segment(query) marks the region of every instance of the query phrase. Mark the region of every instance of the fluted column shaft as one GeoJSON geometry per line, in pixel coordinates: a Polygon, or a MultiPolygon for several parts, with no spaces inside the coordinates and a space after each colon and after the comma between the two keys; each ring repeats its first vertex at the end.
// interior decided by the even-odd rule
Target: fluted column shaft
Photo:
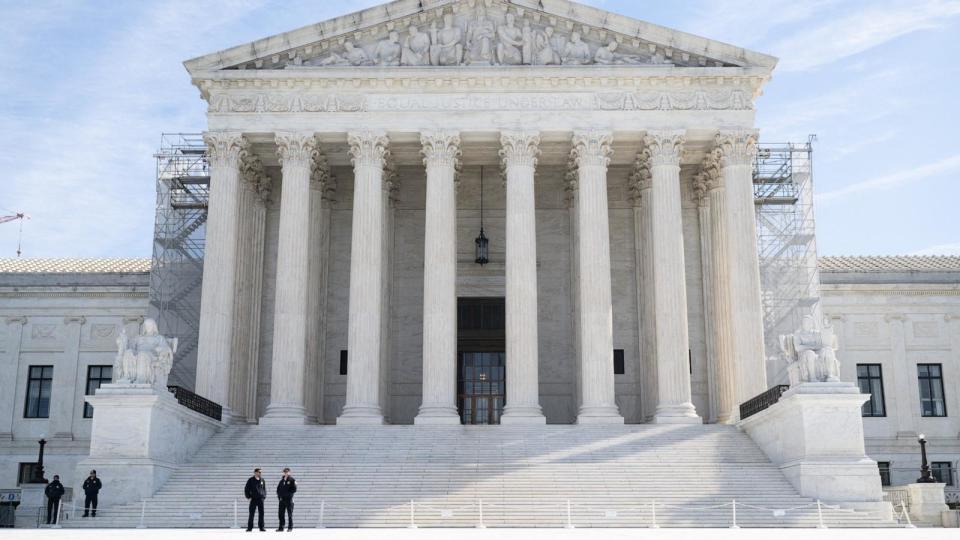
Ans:
{"type": "Polygon", "coordinates": [[[347,135],[354,168],[354,190],[350,276],[348,337],[349,358],[345,406],[337,424],[383,424],[383,417],[380,401],[380,369],[383,263],[383,194],[384,166],[389,154],[387,149],[388,139],[383,132],[358,132],[347,135]]]}
{"type": "Polygon", "coordinates": [[[505,273],[506,357],[507,393],[501,424],[545,424],[539,400],[538,311],[535,192],[534,180],[540,139],[538,133],[522,132],[502,132],[501,137],[501,154],[506,172],[506,216],[505,243],[506,266],[505,273]]]}
{"type": "Polygon", "coordinates": [[[641,404],[641,417],[644,422],[653,422],[658,401],[655,317],[654,260],[652,236],[652,205],[650,192],[651,186],[648,152],[640,152],[635,163],[635,169],[631,179],[635,200],[634,214],[635,226],[639,333],[641,404]]]}
{"type": "Polygon", "coordinates": [[[580,329],[580,342],[581,402],[576,423],[622,423],[623,419],[616,404],[613,365],[611,265],[607,189],[607,169],[611,153],[612,133],[592,132],[575,132],[573,139],[573,155],[578,171],[577,211],[579,235],[579,279],[578,284],[580,329]]]}
{"type": "Polygon", "coordinates": [[[716,313],[715,309],[715,286],[713,268],[715,264],[712,228],[710,219],[711,209],[708,197],[704,188],[695,182],[695,198],[698,204],[698,216],[700,243],[700,252],[702,287],[702,294],[704,309],[704,320],[708,397],[708,408],[706,419],[707,423],[715,423],[720,409],[718,389],[718,368],[716,360],[717,338],[715,324],[716,313]]]}
{"type": "Polygon", "coordinates": [[[73,369],[69,371],[64,369],[54,370],[53,390],[49,414],[49,427],[48,432],[53,439],[61,439],[72,440],[74,436],[72,429],[75,415],[77,410],[76,403],[76,381],[85,379],[86,373],[79,360],[82,328],[86,321],[84,316],[66,316],[63,321],[66,328],[63,358],[65,367],[70,365],[73,369]]]}
{"type": "Polygon", "coordinates": [[[317,151],[316,140],[312,133],[276,133],[276,141],[281,164],[282,176],[275,298],[274,332],[271,373],[271,394],[264,421],[268,422],[301,424],[306,422],[306,414],[303,382],[306,371],[306,324],[308,312],[309,263],[310,193],[311,168],[317,151]]]}
{"type": "Polygon", "coordinates": [[[225,423],[230,422],[229,392],[231,360],[234,326],[235,285],[236,281],[238,217],[240,200],[239,191],[241,154],[246,154],[247,143],[238,132],[208,132],[203,136],[207,144],[210,175],[210,194],[208,203],[199,331],[195,390],[198,394],[224,406],[223,419],[225,423]]]}
{"type": "Polygon", "coordinates": [[[728,281],[733,328],[733,353],[737,363],[738,396],[737,401],[741,403],[765,391],[767,386],[764,354],[763,325],[755,211],[752,177],[752,170],[756,149],[756,137],[753,131],[721,131],[717,138],[717,144],[722,153],[721,161],[723,182],[726,195],[725,221],[729,253],[728,261],[729,273],[728,281]]]}
{"type": "Polygon", "coordinates": [[[652,133],[644,139],[650,158],[653,250],[655,259],[653,275],[655,294],[657,369],[658,379],[658,402],[654,423],[697,423],[701,422],[691,402],[689,363],[689,346],[681,202],[679,178],[681,149],[684,141],[682,132],[667,131],[652,133]]]}
{"type": "Polygon", "coordinates": [[[725,217],[726,211],[726,193],[724,187],[715,185],[709,190],[711,262],[710,266],[712,293],[711,297],[712,329],[714,336],[714,360],[716,375],[715,387],[717,395],[717,404],[716,423],[734,423],[739,417],[737,390],[736,356],[733,346],[734,333],[729,288],[719,286],[730,281],[730,257],[728,244],[729,238],[725,217]]]}
{"type": "Polygon", "coordinates": [[[460,424],[456,406],[457,338],[456,255],[456,191],[455,180],[460,140],[456,132],[434,132],[420,134],[426,170],[426,187],[424,263],[422,403],[414,424],[460,424]]]}

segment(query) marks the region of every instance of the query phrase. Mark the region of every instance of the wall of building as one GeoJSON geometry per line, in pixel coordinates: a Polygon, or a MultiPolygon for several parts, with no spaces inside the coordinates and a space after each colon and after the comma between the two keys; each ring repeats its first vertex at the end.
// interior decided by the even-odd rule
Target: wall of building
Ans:
{"type": "Polygon", "coordinates": [[[147,311],[149,275],[145,273],[55,274],[47,273],[0,273],[0,488],[16,487],[19,463],[36,462],[41,437],[47,440],[44,463],[47,479],[58,473],[66,486],[75,485],[75,469],[77,462],[88,454],[92,418],[83,418],[88,366],[112,365],[116,354],[116,338],[125,326],[129,332],[135,332],[147,311]],[[29,366],[53,366],[49,418],[24,418],[29,366]]]}
{"type": "Polygon", "coordinates": [[[922,433],[927,437],[929,461],[950,462],[955,472],[960,462],[960,272],[944,273],[849,273],[823,272],[822,279],[823,311],[837,329],[840,343],[839,356],[843,380],[857,382],[857,364],[881,364],[886,416],[863,418],[868,455],[875,460],[890,463],[893,485],[914,481],[919,475],[920,455],[917,437],[922,433]],[[921,411],[917,365],[924,363],[941,364],[947,415],[943,417],[923,417],[921,411]]]}

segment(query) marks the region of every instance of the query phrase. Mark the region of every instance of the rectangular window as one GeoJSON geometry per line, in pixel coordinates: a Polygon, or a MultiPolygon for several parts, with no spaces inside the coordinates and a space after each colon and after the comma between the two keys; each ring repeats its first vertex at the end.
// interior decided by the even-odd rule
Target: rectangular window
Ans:
{"type": "Polygon", "coordinates": [[[38,463],[19,463],[18,476],[18,485],[34,483],[40,483],[40,468],[38,463]]]}
{"type": "Polygon", "coordinates": [[[882,376],[882,369],[880,364],[857,364],[857,373],[858,383],[861,393],[870,394],[870,398],[862,407],[862,417],[886,417],[882,376]]]}
{"type": "Polygon", "coordinates": [[[878,467],[882,486],[891,486],[890,462],[886,461],[878,461],[878,467]]]}
{"type": "Polygon", "coordinates": [[[49,412],[53,371],[53,366],[30,366],[28,373],[28,381],[25,404],[24,414],[24,418],[49,418],[49,412]]]}
{"type": "Polygon", "coordinates": [[[944,395],[944,389],[941,364],[918,364],[918,378],[921,407],[921,412],[923,417],[943,417],[947,416],[944,395]]]}
{"type": "Polygon", "coordinates": [[[613,357],[614,359],[614,374],[619,375],[625,374],[624,355],[624,349],[615,349],[613,357]]]}
{"type": "Polygon", "coordinates": [[[948,486],[954,486],[953,477],[953,470],[951,462],[931,462],[931,473],[938,482],[944,483],[948,486]]]}
{"type": "Polygon", "coordinates": [[[347,368],[348,350],[340,350],[340,356],[339,375],[347,375],[347,368]]]}
{"type": "MultiPolygon", "coordinates": [[[[94,395],[97,389],[103,384],[109,384],[112,380],[112,366],[103,365],[97,366],[90,365],[88,368],[86,388],[86,395],[94,395]]],[[[93,407],[88,403],[84,403],[84,409],[83,418],[93,418],[93,407]]]]}

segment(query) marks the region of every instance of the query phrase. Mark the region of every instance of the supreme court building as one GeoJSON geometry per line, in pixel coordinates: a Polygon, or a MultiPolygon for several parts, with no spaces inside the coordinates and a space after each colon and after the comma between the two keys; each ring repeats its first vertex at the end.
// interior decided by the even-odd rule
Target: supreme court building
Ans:
{"type": "Polygon", "coordinates": [[[752,178],[756,138],[754,104],[777,61],[769,56],[563,0],[399,0],[185,62],[208,107],[210,191],[195,392],[225,406],[225,415],[234,423],[422,424],[525,423],[735,423],[739,404],[767,389],[752,178]],[[478,255],[480,230],[489,242],[478,255]]]}

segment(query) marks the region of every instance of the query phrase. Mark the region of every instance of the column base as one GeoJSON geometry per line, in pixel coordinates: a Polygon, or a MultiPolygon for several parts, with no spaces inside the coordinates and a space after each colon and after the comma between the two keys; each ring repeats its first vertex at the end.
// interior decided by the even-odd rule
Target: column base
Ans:
{"type": "Polygon", "coordinates": [[[506,405],[500,419],[501,425],[546,425],[546,420],[539,405],[527,406],[514,406],[506,405]]]}
{"type": "Polygon", "coordinates": [[[596,406],[586,407],[582,406],[579,411],[576,422],[578,424],[624,424],[624,420],[616,406],[596,406]]]}
{"type": "Polygon", "coordinates": [[[420,407],[419,413],[414,419],[414,425],[460,425],[461,421],[456,409],[454,407],[438,405],[426,405],[420,407]]]}
{"type": "Polygon", "coordinates": [[[694,407],[690,402],[677,405],[659,405],[653,420],[653,424],[702,424],[703,422],[701,417],[697,415],[694,407]]]}
{"type": "Polygon", "coordinates": [[[385,425],[384,417],[380,408],[375,406],[349,406],[344,408],[342,414],[337,418],[336,425],[385,425]]]}
{"type": "Polygon", "coordinates": [[[267,408],[265,416],[261,417],[259,421],[260,425],[303,425],[307,424],[307,417],[305,408],[301,406],[278,404],[270,404],[267,408]]]}

